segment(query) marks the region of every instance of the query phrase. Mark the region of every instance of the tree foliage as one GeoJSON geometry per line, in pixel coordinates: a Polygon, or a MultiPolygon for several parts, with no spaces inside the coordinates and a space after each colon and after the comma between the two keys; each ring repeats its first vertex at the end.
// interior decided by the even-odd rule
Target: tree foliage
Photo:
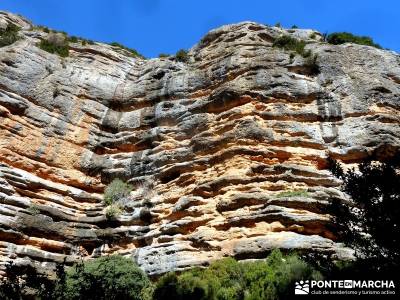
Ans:
{"type": "Polygon", "coordinates": [[[352,204],[333,201],[332,206],[332,212],[335,216],[335,222],[338,226],[340,235],[344,242],[355,249],[356,255],[365,267],[378,271],[395,270],[400,264],[400,154],[385,162],[379,162],[368,160],[360,164],[358,170],[352,169],[346,172],[341,167],[339,163],[329,158],[329,168],[334,175],[343,180],[342,188],[353,200],[352,204]]]}
{"type": "Polygon", "coordinates": [[[148,286],[150,282],[147,276],[139,267],[134,264],[132,260],[117,255],[105,256],[76,265],[67,271],[66,282],[67,289],[66,296],[67,299],[128,299],[138,300],[142,299],[142,290],[148,286]]]}
{"type": "Polygon", "coordinates": [[[156,285],[154,293],[154,300],[161,300],[172,299],[181,300],[185,299],[198,300],[254,300],[285,299],[293,295],[294,281],[306,278],[313,279],[317,279],[322,276],[308,264],[303,261],[296,255],[284,255],[278,250],[274,250],[266,260],[254,262],[238,262],[232,258],[223,259],[215,262],[205,269],[196,268],[185,272],[179,275],[172,273],[167,274],[160,278],[156,285]]]}
{"type": "Polygon", "coordinates": [[[65,280],[66,278],[63,263],[57,264],[55,271],[56,276],[55,280],[50,278],[45,274],[38,273],[36,268],[30,265],[17,265],[10,261],[6,266],[5,272],[6,276],[0,281],[0,299],[8,300],[12,300],[30,298],[41,299],[45,300],[50,299],[64,299],[65,293],[65,280]]]}
{"type": "Polygon", "coordinates": [[[55,271],[56,278],[52,279],[46,275],[40,273],[31,265],[22,266],[11,263],[7,264],[6,269],[6,277],[1,280],[0,287],[0,299],[11,300],[31,298],[35,299],[50,300],[73,300],[77,299],[94,300],[108,300],[119,299],[144,300],[151,299],[152,285],[147,276],[131,259],[116,255],[97,258],[89,261],[78,263],[66,270],[65,263],[57,264],[55,271]]]}

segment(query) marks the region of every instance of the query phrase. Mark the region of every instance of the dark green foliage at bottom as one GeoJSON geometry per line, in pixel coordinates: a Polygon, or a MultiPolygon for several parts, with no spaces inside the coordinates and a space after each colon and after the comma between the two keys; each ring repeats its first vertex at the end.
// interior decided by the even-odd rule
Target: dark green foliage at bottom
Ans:
{"type": "Polygon", "coordinates": [[[343,242],[354,249],[359,262],[364,262],[356,266],[384,273],[397,272],[400,262],[400,152],[391,158],[383,162],[367,160],[358,166],[358,171],[351,169],[346,172],[342,168],[339,163],[331,159],[328,160],[330,170],[337,177],[343,180],[342,190],[348,194],[354,200],[352,205],[336,200],[332,202],[330,209],[335,217],[334,221],[338,229],[338,234],[343,242]]]}
{"type": "Polygon", "coordinates": [[[84,264],[79,264],[68,270],[66,284],[67,288],[66,299],[129,299],[138,300],[142,299],[142,290],[151,283],[144,272],[134,264],[132,260],[119,256],[106,256],[93,260],[89,261],[84,264]]]}
{"type": "Polygon", "coordinates": [[[7,278],[0,281],[0,299],[18,299],[25,298],[29,295],[35,295],[37,299],[68,300],[83,299],[87,300],[96,299],[171,300],[254,300],[285,299],[293,294],[295,280],[319,279],[321,275],[296,255],[283,255],[278,249],[271,253],[267,259],[254,262],[239,262],[232,258],[227,258],[214,262],[207,269],[196,268],[180,273],[168,273],[158,279],[155,283],[151,283],[146,274],[135,265],[132,260],[116,255],[97,258],[71,267],[65,273],[63,264],[58,265],[56,271],[57,278],[51,281],[47,276],[38,274],[33,267],[20,267],[12,264],[8,265],[7,278]]]}
{"type": "Polygon", "coordinates": [[[45,300],[49,299],[65,299],[66,287],[65,283],[66,275],[64,268],[64,264],[58,264],[55,269],[56,279],[50,279],[47,275],[38,273],[36,269],[30,265],[16,265],[12,262],[9,262],[6,266],[6,276],[0,280],[0,299],[5,300],[30,299],[41,299],[45,300]]]}
{"type": "Polygon", "coordinates": [[[130,259],[115,255],[111,255],[91,260],[83,263],[79,263],[65,271],[65,264],[58,264],[55,271],[56,275],[56,279],[52,280],[45,275],[38,273],[34,267],[30,266],[17,266],[12,263],[8,264],[6,271],[7,277],[0,281],[0,299],[11,300],[22,299],[63,300],[73,300],[77,299],[94,300],[107,300],[120,299],[145,300],[150,299],[151,291],[151,283],[145,273],[130,259]]]}
{"type": "Polygon", "coordinates": [[[284,255],[278,250],[274,250],[266,260],[254,262],[238,262],[232,258],[228,258],[212,263],[209,268],[203,269],[197,268],[184,272],[179,275],[172,273],[167,274],[160,278],[156,285],[154,293],[154,300],[163,300],[172,299],[181,300],[185,299],[198,300],[253,300],[286,299],[292,295],[294,290],[294,284],[296,280],[311,279],[320,279],[321,275],[308,264],[300,259],[295,255],[284,255]]]}

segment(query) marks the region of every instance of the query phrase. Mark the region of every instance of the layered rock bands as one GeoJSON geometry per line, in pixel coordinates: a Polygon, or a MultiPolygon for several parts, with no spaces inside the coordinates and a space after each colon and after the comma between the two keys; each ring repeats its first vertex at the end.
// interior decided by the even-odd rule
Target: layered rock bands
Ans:
{"type": "Polygon", "coordinates": [[[331,45],[323,42],[320,34],[311,30],[288,30],[247,22],[222,27],[210,32],[188,52],[188,62],[179,62],[173,57],[146,59],[131,57],[124,51],[105,44],[70,43],[69,57],[63,58],[40,49],[37,44],[48,35],[21,17],[0,12],[0,25],[18,24],[22,38],[11,45],[0,48],[0,250],[1,270],[10,259],[19,264],[32,264],[43,270],[51,270],[57,262],[72,263],[81,257],[88,259],[101,255],[118,253],[132,258],[150,275],[202,265],[226,256],[242,259],[262,258],[272,249],[315,251],[336,257],[350,257],[352,251],[344,247],[337,238],[327,206],[333,199],[348,200],[340,190],[340,182],[326,170],[326,157],[331,156],[347,164],[355,163],[368,156],[387,157],[400,149],[400,56],[393,52],[355,44],[331,45]],[[107,220],[102,199],[104,188],[114,177],[129,181],[134,187],[132,194],[124,203],[124,211],[113,220],[107,220]],[[311,54],[308,58],[271,46],[281,34],[304,40],[311,54]]]}

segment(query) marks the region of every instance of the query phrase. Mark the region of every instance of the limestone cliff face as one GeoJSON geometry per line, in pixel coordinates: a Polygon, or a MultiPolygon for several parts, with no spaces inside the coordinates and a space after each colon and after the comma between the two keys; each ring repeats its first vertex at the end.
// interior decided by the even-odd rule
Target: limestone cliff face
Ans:
{"type": "Polygon", "coordinates": [[[353,44],[336,46],[323,43],[320,34],[310,30],[288,30],[247,22],[222,27],[210,32],[190,50],[188,63],[177,62],[173,57],[145,60],[128,56],[125,52],[104,44],[84,45],[73,43],[66,59],[39,49],[37,45],[47,35],[20,17],[1,12],[0,26],[13,22],[22,27],[21,40],[0,49],[0,257],[2,264],[12,259],[21,264],[29,263],[50,270],[55,262],[115,253],[131,257],[151,275],[208,263],[214,259],[230,256],[242,259],[263,257],[272,248],[318,251],[337,256],[348,256],[350,252],[336,240],[334,226],[326,206],[333,198],[346,199],[337,186],[341,183],[325,169],[328,154],[349,164],[369,155],[386,156],[400,148],[400,59],[397,53],[353,44]],[[125,212],[112,221],[106,219],[102,196],[104,188],[114,177],[129,180],[136,188],[124,202],[125,212]],[[272,46],[273,41],[283,33],[305,39],[316,60],[318,72],[302,57],[272,46]]]}

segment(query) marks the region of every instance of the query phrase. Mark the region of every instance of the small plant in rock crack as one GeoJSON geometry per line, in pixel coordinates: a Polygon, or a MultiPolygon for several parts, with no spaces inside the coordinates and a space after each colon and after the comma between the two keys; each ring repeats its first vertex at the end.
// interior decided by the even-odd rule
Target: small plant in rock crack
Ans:
{"type": "Polygon", "coordinates": [[[320,71],[319,66],[317,61],[318,57],[318,55],[316,54],[312,55],[311,55],[305,58],[304,62],[304,66],[307,67],[308,70],[310,74],[314,74],[315,75],[319,73],[320,71]]]}
{"type": "Polygon", "coordinates": [[[35,204],[31,204],[27,209],[27,210],[30,214],[34,216],[40,214],[40,210],[38,206],[35,204]]]}
{"type": "Polygon", "coordinates": [[[113,204],[106,208],[105,213],[107,220],[113,220],[117,217],[123,213],[123,210],[119,205],[113,204]]]}
{"type": "Polygon", "coordinates": [[[113,204],[119,200],[129,196],[133,188],[132,185],[129,184],[125,182],[120,179],[116,178],[106,187],[104,193],[103,202],[105,205],[109,205],[113,204]]]}
{"type": "Polygon", "coordinates": [[[300,189],[302,190],[298,190],[286,191],[282,192],[276,195],[276,197],[280,198],[289,197],[306,197],[308,196],[308,192],[306,190],[300,189]]]}
{"type": "Polygon", "coordinates": [[[188,55],[188,51],[184,49],[180,49],[175,55],[176,60],[180,62],[184,62],[184,63],[188,62],[189,58],[188,55]]]}

